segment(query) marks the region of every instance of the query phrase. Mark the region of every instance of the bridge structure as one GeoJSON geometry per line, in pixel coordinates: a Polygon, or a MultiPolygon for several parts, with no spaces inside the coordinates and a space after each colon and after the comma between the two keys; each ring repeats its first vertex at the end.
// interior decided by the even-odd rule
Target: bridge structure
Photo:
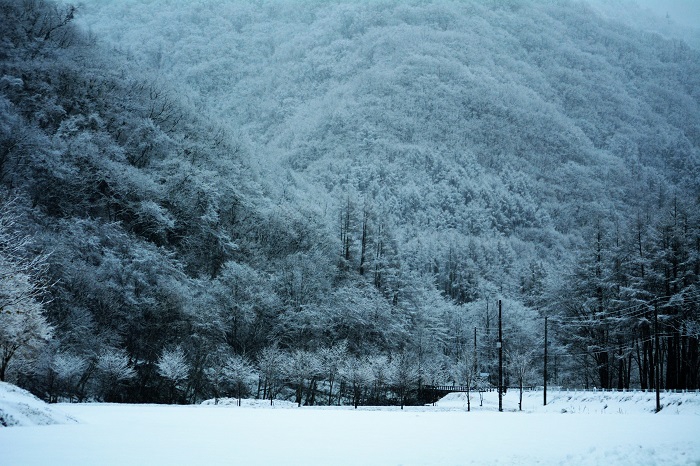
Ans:
{"type": "Polygon", "coordinates": [[[465,385],[424,385],[422,388],[422,401],[425,403],[435,403],[441,398],[450,393],[461,392],[469,392],[473,393],[482,392],[488,392],[496,390],[496,387],[469,387],[465,385]]]}
{"type": "MultiPolygon", "coordinates": [[[[446,393],[444,394],[455,392],[466,392],[477,391],[477,387],[469,387],[465,385],[425,385],[423,389],[427,390],[446,393]]],[[[489,391],[492,389],[482,389],[482,391],[489,391]]]]}
{"type": "MultiPolygon", "coordinates": [[[[497,390],[497,387],[491,385],[478,387],[474,386],[469,387],[465,385],[424,385],[422,388],[423,393],[422,400],[427,403],[434,403],[443,397],[450,393],[468,392],[473,393],[477,393],[492,392],[497,390]]],[[[505,393],[509,390],[517,391],[521,390],[519,386],[503,386],[503,393],[505,393]]],[[[542,387],[530,386],[523,386],[523,391],[531,391],[540,389],[542,387]]]]}
{"type": "MultiPolygon", "coordinates": [[[[496,391],[497,387],[493,386],[483,387],[469,387],[465,385],[426,385],[422,388],[426,390],[438,392],[446,394],[456,392],[489,392],[496,391]]],[[[504,388],[504,392],[508,390],[519,390],[520,386],[509,386],[504,388]]],[[[538,389],[534,386],[523,386],[523,389],[528,391],[538,389]]]]}

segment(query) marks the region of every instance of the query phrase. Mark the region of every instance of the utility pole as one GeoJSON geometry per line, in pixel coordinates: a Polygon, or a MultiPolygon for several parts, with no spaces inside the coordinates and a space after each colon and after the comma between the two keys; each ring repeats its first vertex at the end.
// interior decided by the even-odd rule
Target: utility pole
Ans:
{"type": "Polygon", "coordinates": [[[478,368],[477,351],[477,329],[478,328],[474,327],[474,377],[475,379],[478,375],[478,371],[477,373],[478,368]]]}
{"type": "Polygon", "coordinates": [[[544,367],[543,371],[544,381],[544,389],[543,393],[544,401],[544,406],[548,405],[547,404],[547,372],[548,350],[548,342],[547,325],[547,321],[548,317],[545,315],[544,328],[544,367]]]}
{"type": "Polygon", "coordinates": [[[654,354],[655,374],[656,407],[657,414],[661,409],[660,402],[660,385],[659,362],[659,353],[660,347],[659,343],[658,326],[658,309],[655,303],[654,310],[654,326],[655,350],[654,354]]]}
{"type": "Polygon", "coordinates": [[[502,339],[502,303],[499,298],[498,305],[499,309],[498,320],[498,340],[497,344],[499,360],[498,390],[499,412],[503,411],[502,401],[503,383],[503,378],[502,339]]]}

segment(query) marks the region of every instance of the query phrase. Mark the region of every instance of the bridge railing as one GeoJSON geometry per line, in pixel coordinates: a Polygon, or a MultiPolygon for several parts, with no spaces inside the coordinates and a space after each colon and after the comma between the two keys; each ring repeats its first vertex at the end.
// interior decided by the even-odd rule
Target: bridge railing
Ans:
{"type": "MultiPolygon", "coordinates": [[[[423,389],[441,392],[487,392],[496,391],[497,387],[493,386],[485,387],[481,386],[479,387],[473,386],[469,388],[465,385],[426,385],[423,389]]],[[[511,390],[519,390],[520,386],[505,386],[506,391],[511,390]]],[[[523,389],[524,390],[530,391],[538,389],[534,386],[524,386],[523,389]]]]}

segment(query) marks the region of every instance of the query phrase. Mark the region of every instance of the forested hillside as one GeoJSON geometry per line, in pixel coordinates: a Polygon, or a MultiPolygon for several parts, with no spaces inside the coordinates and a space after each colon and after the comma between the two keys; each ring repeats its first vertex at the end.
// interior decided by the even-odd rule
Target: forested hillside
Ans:
{"type": "Polygon", "coordinates": [[[551,383],[606,387],[654,386],[654,356],[660,355],[661,385],[667,388],[699,387],[700,171],[700,53],[683,41],[602,16],[592,7],[577,1],[331,2],[89,2],[77,10],[60,2],[1,1],[0,98],[0,174],[3,201],[0,264],[4,283],[0,294],[6,330],[0,330],[1,378],[24,385],[46,398],[71,397],[131,401],[189,401],[252,390],[254,395],[287,397],[305,403],[417,401],[422,385],[436,383],[494,384],[497,300],[503,301],[508,383],[541,384],[544,315],[550,321],[551,383]],[[654,313],[660,345],[654,350],[654,313]]]}

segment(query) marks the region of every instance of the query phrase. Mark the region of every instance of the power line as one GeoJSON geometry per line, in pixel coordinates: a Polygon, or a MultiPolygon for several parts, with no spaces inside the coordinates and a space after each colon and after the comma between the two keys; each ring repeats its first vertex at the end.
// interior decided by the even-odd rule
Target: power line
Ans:
{"type": "MultiPolygon", "coordinates": [[[[648,301],[640,302],[640,303],[617,309],[609,309],[602,312],[593,311],[591,318],[595,318],[596,314],[600,314],[601,319],[616,317],[632,317],[638,314],[653,313],[651,306],[665,300],[671,300],[680,296],[677,294],[670,296],[660,296],[648,301]]],[[[558,322],[575,323],[585,321],[582,316],[556,316],[551,319],[558,322]]],[[[684,299],[700,298],[700,289],[699,291],[684,292],[679,295],[684,299]]],[[[668,302],[658,307],[673,307],[680,303],[674,303],[668,302]]]]}

